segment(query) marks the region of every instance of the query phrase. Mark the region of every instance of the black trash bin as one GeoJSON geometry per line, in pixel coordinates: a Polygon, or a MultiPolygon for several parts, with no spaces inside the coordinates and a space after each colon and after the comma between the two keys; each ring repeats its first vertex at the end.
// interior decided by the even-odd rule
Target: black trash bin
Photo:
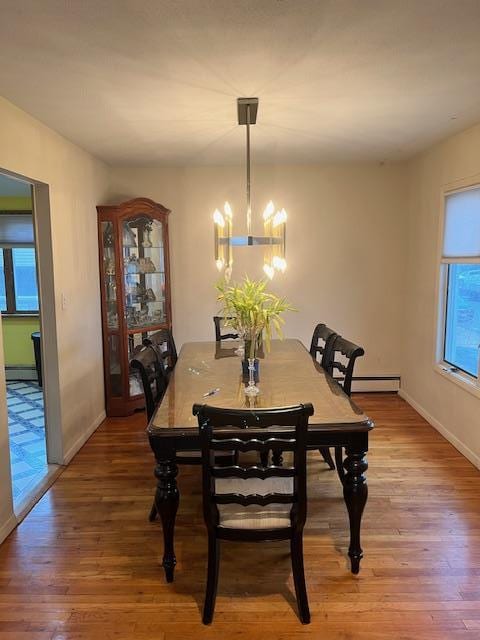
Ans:
{"type": "Polygon", "coordinates": [[[42,387],[42,366],[41,355],[40,332],[34,332],[30,335],[33,342],[36,369],[38,381],[39,386],[42,387]]]}

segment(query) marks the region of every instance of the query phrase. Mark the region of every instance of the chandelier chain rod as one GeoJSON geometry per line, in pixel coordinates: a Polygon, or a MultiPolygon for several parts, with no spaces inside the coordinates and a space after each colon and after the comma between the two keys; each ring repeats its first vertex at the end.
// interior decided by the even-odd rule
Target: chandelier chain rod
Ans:
{"type": "Polygon", "coordinates": [[[246,138],[246,172],[247,194],[247,235],[252,235],[251,224],[251,189],[250,166],[250,106],[248,103],[247,108],[246,138]]]}

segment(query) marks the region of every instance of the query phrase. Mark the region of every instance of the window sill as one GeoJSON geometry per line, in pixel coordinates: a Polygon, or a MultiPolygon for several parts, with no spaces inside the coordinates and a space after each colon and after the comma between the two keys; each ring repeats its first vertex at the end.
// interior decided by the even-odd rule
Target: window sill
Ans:
{"type": "Polygon", "coordinates": [[[3,318],[39,318],[39,314],[38,312],[28,313],[9,313],[1,312],[2,319],[3,318]]]}
{"type": "Polygon", "coordinates": [[[450,371],[451,365],[444,363],[436,363],[434,366],[434,370],[445,378],[449,380],[476,397],[480,398],[480,387],[477,379],[461,371],[450,371]]]}

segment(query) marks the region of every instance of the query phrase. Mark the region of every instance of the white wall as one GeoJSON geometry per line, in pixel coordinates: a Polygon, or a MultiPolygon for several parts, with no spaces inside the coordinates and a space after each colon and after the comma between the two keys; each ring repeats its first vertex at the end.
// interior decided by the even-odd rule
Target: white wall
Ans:
{"type": "Polygon", "coordinates": [[[412,160],[409,165],[409,203],[406,287],[408,294],[405,310],[405,325],[403,334],[404,356],[402,367],[402,393],[465,454],[480,467],[480,399],[441,375],[433,366],[434,358],[437,307],[436,284],[439,267],[438,260],[439,226],[443,215],[442,196],[444,189],[456,187],[465,180],[480,182],[480,126],[476,126],[439,144],[412,160]]]}
{"type": "MultiPolygon", "coordinates": [[[[55,289],[55,304],[59,361],[61,427],[63,436],[63,455],[68,457],[102,418],[104,411],[97,240],[96,205],[106,200],[108,174],[106,166],[60,136],[4,99],[0,99],[0,168],[49,184],[51,216],[55,289]],[[66,295],[66,309],[61,308],[61,293],[66,295]]],[[[6,415],[3,410],[5,402],[5,388],[0,379],[0,470],[9,470],[6,415]]],[[[12,513],[9,482],[2,476],[0,480],[0,532],[12,513]]],[[[3,349],[0,349],[0,366],[3,370],[3,349]]]]}
{"type": "MultiPolygon", "coordinates": [[[[300,312],[286,316],[286,336],[300,337],[308,346],[315,323],[323,321],[366,348],[366,356],[358,361],[357,373],[361,375],[394,375],[400,372],[403,285],[405,262],[405,171],[402,165],[387,166],[369,165],[319,166],[257,166],[253,174],[253,194],[256,220],[260,221],[263,208],[270,198],[288,210],[287,249],[288,268],[286,274],[275,279],[272,286],[289,299],[300,312]]],[[[110,202],[115,203],[137,196],[150,197],[173,210],[170,218],[173,291],[174,334],[178,343],[196,339],[213,339],[213,317],[217,309],[214,285],[218,278],[213,259],[212,212],[228,198],[234,210],[235,235],[245,231],[245,176],[243,167],[174,168],[118,168],[111,171],[110,202]]],[[[263,276],[261,248],[255,247],[235,249],[234,279],[240,279],[246,272],[252,277],[263,276]]]]}

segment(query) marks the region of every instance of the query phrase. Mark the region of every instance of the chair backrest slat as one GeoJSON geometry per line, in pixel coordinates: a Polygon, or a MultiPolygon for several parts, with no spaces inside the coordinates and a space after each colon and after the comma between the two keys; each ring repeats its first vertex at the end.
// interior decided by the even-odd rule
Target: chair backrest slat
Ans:
{"type": "Polygon", "coordinates": [[[230,320],[233,318],[229,317],[215,316],[213,318],[215,329],[215,339],[218,343],[222,340],[233,339],[239,339],[239,334],[234,332],[222,333],[222,325],[225,320],[230,320]]]}
{"type": "Polygon", "coordinates": [[[232,478],[249,479],[251,478],[264,479],[272,477],[295,477],[295,470],[293,467],[279,466],[274,466],[260,467],[255,465],[250,467],[237,466],[216,466],[212,467],[211,472],[212,476],[216,478],[232,478]]]}
{"type": "Polygon", "coordinates": [[[263,495],[257,494],[249,494],[245,495],[236,493],[231,493],[227,494],[215,494],[211,497],[215,504],[239,504],[243,506],[255,505],[266,506],[273,503],[278,504],[292,504],[297,502],[297,496],[293,494],[271,493],[263,495]]]}
{"type": "Polygon", "coordinates": [[[242,452],[253,451],[264,452],[273,448],[277,448],[286,451],[292,451],[295,449],[296,443],[295,439],[290,439],[274,437],[263,439],[250,438],[246,440],[239,438],[218,439],[212,438],[211,445],[217,450],[231,450],[235,449],[242,452]]]}

